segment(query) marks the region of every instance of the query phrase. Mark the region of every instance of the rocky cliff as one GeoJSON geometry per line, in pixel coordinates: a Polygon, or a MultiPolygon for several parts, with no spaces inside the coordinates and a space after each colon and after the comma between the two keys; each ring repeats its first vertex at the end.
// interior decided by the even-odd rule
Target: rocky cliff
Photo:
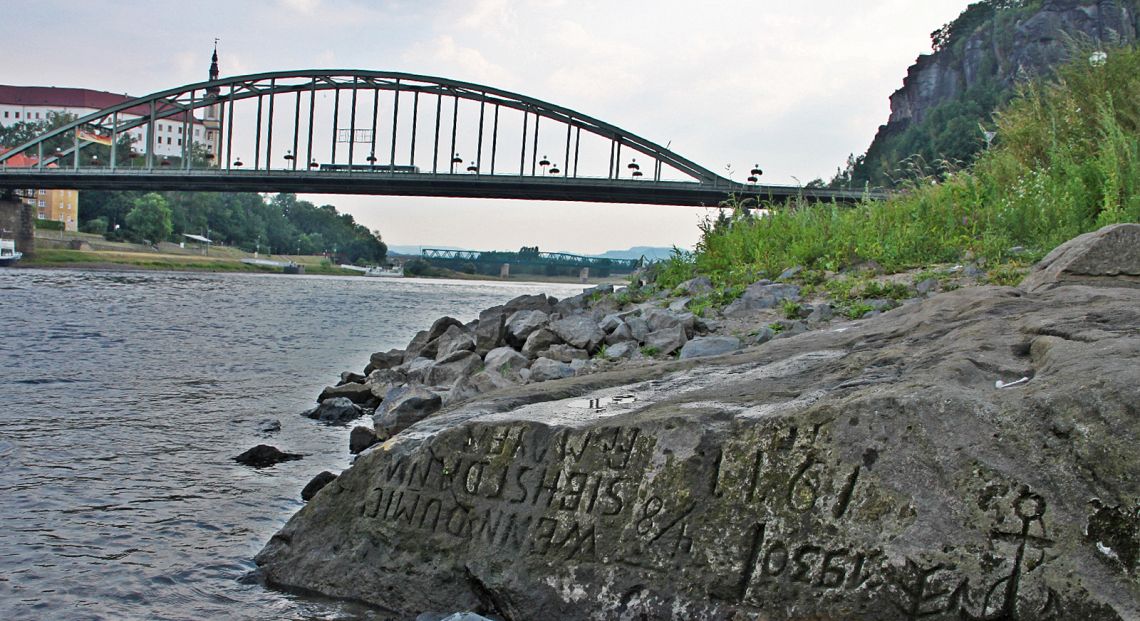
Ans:
{"type": "Polygon", "coordinates": [[[770,341],[753,351],[697,362],[684,360],[494,391],[428,417],[364,452],[353,466],[322,489],[268,544],[257,560],[270,584],[373,603],[404,619],[426,611],[474,610],[501,619],[745,619],[1120,620],[1140,618],[1140,381],[1140,225],[1119,225],[1079,238],[1049,256],[1021,287],[979,287],[953,291],[904,305],[873,319],[770,341]]]}
{"type": "Polygon", "coordinates": [[[844,183],[888,184],[901,160],[919,153],[928,163],[943,158],[966,162],[985,144],[978,124],[990,118],[994,109],[1008,99],[1019,81],[1048,74],[1053,67],[1066,60],[1074,44],[1110,45],[1135,43],[1140,32],[1140,0],[1045,0],[1018,2],[988,1],[975,3],[954,22],[935,33],[940,48],[934,53],[920,56],[909,69],[901,88],[890,96],[891,112],[888,122],[881,126],[865,156],[852,162],[844,183]],[[924,126],[934,116],[934,123],[924,126]]]}

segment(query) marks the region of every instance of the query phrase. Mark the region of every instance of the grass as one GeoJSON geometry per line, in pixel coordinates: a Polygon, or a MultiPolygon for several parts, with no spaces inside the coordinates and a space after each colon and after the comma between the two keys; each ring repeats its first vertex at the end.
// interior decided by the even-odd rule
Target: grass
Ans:
{"type": "MultiPolygon", "coordinates": [[[[932,264],[964,261],[967,256],[985,260],[1000,282],[1013,282],[1015,266],[1034,262],[1068,239],[1109,224],[1140,221],[1140,53],[1134,48],[1111,49],[1106,63],[1094,67],[1087,51],[1074,51],[1075,61],[1059,69],[1055,79],[1029,84],[997,117],[998,141],[967,170],[956,170],[943,162],[931,167],[917,165],[904,191],[883,202],[865,201],[853,207],[796,201],[765,205],[768,214],[761,216],[732,200],[724,205],[733,213],[703,222],[701,239],[694,254],[676,252],[659,270],[656,284],[666,290],[698,274],[708,275],[719,289],[736,287],[775,277],[790,266],[803,266],[807,272],[833,271],[873,260],[890,273],[932,264]]],[[[845,294],[848,299],[872,293],[852,282],[845,294]]],[[[903,290],[887,289],[875,294],[896,299],[903,290]]]]}

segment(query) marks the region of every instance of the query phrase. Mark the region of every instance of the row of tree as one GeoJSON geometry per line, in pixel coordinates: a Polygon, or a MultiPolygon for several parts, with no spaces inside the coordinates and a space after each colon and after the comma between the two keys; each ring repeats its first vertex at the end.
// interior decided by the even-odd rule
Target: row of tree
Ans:
{"type": "Polygon", "coordinates": [[[277,254],[326,254],[340,261],[363,264],[378,264],[386,259],[387,249],[379,233],[357,223],[351,214],[341,213],[332,205],[317,206],[292,194],[279,194],[270,198],[247,193],[168,192],[157,193],[85,191],[81,198],[82,231],[106,235],[110,239],[152,243],[181,239],[183,234],[202,235],[218,243],[277,254]]]}

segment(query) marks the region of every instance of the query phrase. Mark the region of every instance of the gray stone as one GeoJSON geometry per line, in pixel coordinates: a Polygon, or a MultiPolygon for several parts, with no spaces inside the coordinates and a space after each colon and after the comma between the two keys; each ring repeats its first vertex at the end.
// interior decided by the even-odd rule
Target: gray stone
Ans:
{"type": "Polygon", "coordinates": [[[496,370],[488,368],[471,376],[468,381],[474,389],[480,393],[485,393],[515,386],[516,382],[512,380],[522,381],[518,373],[512,373],[509,375],[505,375],[496,370]]]}
{"type": "Polygon", "coordinates": [[[432,358],[419,357],[401,366],[400,371],[405,375],[407,383],[424,383],[426,374],[437,362],[432,358]]]}
{"type": "Polygon", "coordinates": [[[611,284],[602,284],[584,290],[582,294],[588,297],[610,295],[614,293],[614,286],[611,284]]]}
{"type": "Polygon", "coordinates": [[[585,294],[579,294],[562,300],[553,306],[552,313],[565,317],[580,313],[586,310],[588,306],[588,301],[585,294]]]}
{"type": "Polygon", "coordinates": [[[619,326],[606,336],[605,341],[606,345],[613,345],[628,341],[635,340],[632,329],[629,325],[623,321],[619,326]]]}
{"type": "Polygon", "coordinates": [[[688,340],[684,327],[678,323],[676,326],[666,328],[650,333],[646,338],[644,343],[645,347],[655,351],[655,355],[666,356],[670,355],[685,345],[688,340]]]}
{"type": "Polygon", "coordinates": [[[474,331],[476,345],[475,352],[483,357],[490,351],[500,346],[504,341],[506,314],[503,306],[497,306],[480,312],[477,325],[474,331]]]}
{"type": "Polygon", "coordinates": [[[376,433],[372,428],[364,426],[357,426],[352,429],[349,438],[349,449],[351,454],[358,454],[370,447],[382,441],[387,438],[376,433]]]}
{"type": "Polygon", "coordinates": [[[559,336],[551,330],[547,328],[541,328],[530,334],[521,349],[521,353],[530,360],[538,357],[539,352],[544,351],[552,345],[562,342],[559,336]]]}
{"type": "Polygon", "coordinates": [[[233,458],[237,462],[258,469],[270,467],[279,463],[302,459],[303,455],[284,452],[270,445],[261,444],[250,449],[233,458]]]}
{"type": "Polygon", "coordinates": [[[919,295],[925,295],[936,292],[939,288],[939,280],[932,278],[927,278],[915,285],[915,289],[919,295]]]}
{"type": "Polygon", "coordinates": [[[318,402],[323,402],[329,399],[338,398],[345,398],[357,404],[364,405],[374,403],[375,399],[369,386],[365,384],[350,383],[334,387],[325,387],[317,399],[318,402]]]}
{"type": "Polygon", "coordinates": [[[305,485],[301,492],[301,497],[303,501],[307,502],[314,498],[318,492],[336,479],[337,475],[327,471],[323,471],[311,479],[309,483],[305,485]]]}
{"type": "Polygon", "coordinates": [[[371,355],[369,364],[365,367],[365,375],[369,375],[375,371],[393,368],[402,365],[405,351],[397,349],[393,349],[386,352],[376,352],[371,355]]]}
{"type": "Polygon", "coordinates": [[[863,314],[860,318],[863,319],[868,319],[872,318],[877,317],[883,314],[882,311],[876,310],[870,310],[863,314]]]}
{"type": "Polygon", "coordinates": [[[423,383],[430,386],[449,386],[453,384],[459,379],[473,374],[483,367],[483,361],[476,353],[469,351],[458,351],[451,356],[437,362],[427,371],[423,383]]]}
{"type": "Polygon", "coordinates": [[[281,430],[281,424],[280,420],[273,418],[266,418],[268,419],[263,419],[257,422],[256,427],[259,432],[268,434],[269,433],[274,433],[281,430]]]}
{"type": "Polygon", "coordinates": [[[572,377],[574,373],[569,364],[562,362],[545,358],[540,358],[531,364],[529,370],[530,372],[529,381],[534,382],[541,382],[572,377]]]}
{"type": "Polygon", "coordinates": [[[870,307],[874,310],[884,312],[897,307],[898,303],[891,299],[882,299],[876,298],[874,299],[867,299],[862,301],[862,303],[870,307]]]}
{"type": "Polygon", "coordinates": [[[793,278],[803,271],[803,266],[793,266],[783,271],[776,279],[778,281],[787,281],[793,278]]]}
{"type": "Polygon", "coordinates": [[[534,295],[522,295],[515,298],[505,304],[504,309],[508,316],[518,311],[533,310],[540,310],[549,313],[554,303],[551,298],[543,294],[536,294],[534,295]]]}
{"type": "Polygon", "coordinates": [[[463,328],[464,324],[457,319],[448,316],[444,316],[436,320],[428,331],[428,342],[434,341],[446,333],[452,327],[463,328]]]}
{"type": "Polygon", "coordinates": [[[551,323],[549,328],[565,342],[577,348],[586,350],[591,353],[595,351],[604,340],[606,335],[598,325],[592,319],[578,315],[559,320],[551,323]]]}
{"type": "Polygon", "coordinates": [[[573,347],[574,346],[563,344],[556,344],[541,352],[538,357],[548,358],[562,362],[571,363],[575,360],[587,360],[590,356],[585,350],[573,347]]]}
{"type": "Polygon", "coordinates": [[[589,373],[591,370],[590,361],[587,359],[575,359],[568,362],[571,372],[575,375],[581,375],[589,373]]]}
{"type": "Polygon", "coordinates": [[[777,322],[785,328],[775,336],[778,338],[786,338],[799,335],[810,331],[811,329],[807,322],[800,320],[781,320],[777,322]]]}
{"type": "Polygon", "coordinates": [[[322,401],[318,407],[304,412],[303,416],[331,424],[345,424],[360,417],[364,414],[363,409],[346,397],[334,397],[322,401]]]}
{"type": "Polygon", "coordinates": [[[353,383],[363,383],[366,379],[366,374],[364,375],[352,372],[346,371],[341,373],[340,377],[340,381],[337,386],[353,383]]]}
{"type": "Polygon", "coordinates": [[[728,336],[719,336],[717,337],[699,337],[687,342],[681,349],[679,359],[685,359],[723,355],[740,349],[742,344],[739,338],[728,336]]]}
{"type": "Polygon", "coordinates": [[[606,347],[605,356],[608,359],[615,359],[615,360],[636,358],[640,356],[640,345],[635,341],[626,341],[606,347]]]}
{"type": "Polygon", "coordinates": [[[539,310],[522,310],[513,314],[507,319],[505,331],[505,339],[508,344],[520,350],[527,338],[534,332],[546,326],[549,321],[549,314],[539,310]]]}
{"type": "Polygon", "coordinates": [[[977,278],[985,276],[986,271],[980,267],[976,265],[969,265],[964,268],[963,274],[967,277],[973,278],[977,278]]]}
{"type": "Polygon", "coordinates": [[[442,399],[440,395],[419,386],[410,386],[394,389],[388,393],[373,419],[377,430],[393,436],[438,411],[442,405],[442,399]]]}
{"type": "Polygon", "coordinates": [[[670,302],[668,309],[670,311],[676,313],[684,312],[692,302],[692,298],[688,297],[680,297],[682,298],[677,298],[670,302]]]}
{"type": "Polygon", "coordinates": [[[409,343],[409,345],[404,350],[402,366],[406,365],[417,358],[423,357],[430,358],[434,358],[435,352],[428,349],[430,341],[429,336],[429,331],[424,330],[417,333],[409,343]]]}
{"type": "Polygon", "coordinates": [[[642,316],[630,316],[625,318],[626,323],[630,329],[632,337],[637,341],[643,343],[651,331],[648,323],[642,316]]]}
{"type": "Polygon", "coordinates": [[[1117,287],[1121,286],[1140,287],[1140,224],[1128,223],[1108,226],[1094,232],[1079,236],[1061,245],[1035,265],[1020,285],[1021,289],[1031,292],[1064,285],[1078,284],[1096,286],[1117,287]]]}
{"type": "Polygon", "coordinates": [[[807,317],[808,324],[814,324],[823,323],[831,321],[834,316],[834,311],[831,305],[827,303],[822,303],[815,305],[811,313],[807,317]]]}
{"type": "Polygon", "coordinates": [[[757,345],[763,344],[773,339],[776,335],[775,331],[770,327],[764,326],[757,331],[755,335],[751,339],[751,343],[757,345]]]}
{"type": "Polygon", "coordinates": [[[436,360],[440,361],[460,351],[474,351],[476,346],[474,338],[464,328],[452,325],[437,340],[437,347],[436,360]]]}
{"type": "Polygon", "coordinates": [[[609,334],[625,323],[619,314],[613,313],[615,314],[609,314],[602,318],[602,320],[598,322],[599,327],[607,334],[609,334]]]}
{"type": "Polygon", "coordinates": [[[699,276],[681,283],[676,287],[675,291],[679,291],[682,296],[694,297],[710,293],[714,288],[711,280],[705,276],[699,276]]]}
{"type": "Polygon", "coordinates": [[[735,318],[743,318],[754,314],[758,311],[777,307],[787,299],[794,302],[800,299],[798,286],[789,284],[773,284],[766,280],[762,280],[748,287],[740,297],[724,308],[723,313],[726,317],[735,318]]]}
{"type": "Polygon", "coordinates": [[[485,368],[498,372],[507,377],[517,376],[518,371],[527,368],[531,359],[509,347],[500,347],[489,352],[484,360],[484,364],[485,368]]]}

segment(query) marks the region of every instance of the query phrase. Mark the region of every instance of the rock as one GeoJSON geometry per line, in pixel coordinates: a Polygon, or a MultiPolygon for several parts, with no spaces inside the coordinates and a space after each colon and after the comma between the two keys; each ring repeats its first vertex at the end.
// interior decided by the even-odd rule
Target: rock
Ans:
{"type": "Polygon", "coordinates": [[[338,386],[354,383],[363,383],[366,379],[366,375],[364,375],[346,371],[341,373],[338,386]]]}
{"type": "Polygon", "coordinates": [[[469,379],[470,385],[480,394],[511,387],[516,385],[512,378],[517,380],[522,381],[517,373],[513,373],[507,376],[495,370],[487,369],[473,375],[469,379]]]}
{"type": "Polygon", "coordinates": [[[684,312],[692,302],[692,298],[688,297],[682,297],[673,300],[668,306],[668,310],[675,313],[684,312]]]}
{"type": "Polygon", "coordinates": [[[370,386],[364,384],[354,383],[349,383],[334,387],[327,387],[322,391],[317,400],[322,403],[327,400],[337,398],[345,398],[357,404],[366,405],[373,403],[375,399],[372,393],[370,386]]]}
{"type": "Polygon", "coordinates": [[[281,430],[281,424],[280,420],[271,418],[261,420],[256,423],[256,427],[259,432],[268,434],[269,433],[274,433],[281,430]]]}
{"type": "Polygon", "coordinates": [[[539,352],[544,351],[552,345],[557,344],[562,342],[559,336],[551,330],[547,328],[542,328],[530,334],[521,348],[521,353],[530,360],[539,357],[539,352]]]}
{"type": "Polygon", "coordinates": [[[812,311],[807,317],[808,324],[817,324],[831,321],[834,315],[834,311],[831,305],[827,303],[822,303],[815,305],[812,311]]]}
{"type": "Polygon", "coordinates": [[[418,358],[434,358],[435,351],[427,349],[430,341],[429,331],[424,330],[417,333],[405,348],[401,364],[405,366],[409,363],[418,358]]]}
{"type": "Polygon", "coordinates": [[[550,348],[540,353],[539,357],[547,358],[567,363],[571,363],[576,360],[588,360],[590,356],[585,350],[573,347],[574,346],[563,344],[558,344],[550,346],[550,348]]]}
{"type": "Polygon", "coordinates": [[[646,338],[644,344],[646,349],[650,349],[654,351],[654,355],[665,356],[670,355],[682,347],[688,340],[684,327],[680,323],[670,328],[666,328],[650,333],[646,338]]]}
{"type": "Polygon", "coordinates": [[[444,316],[436,320],[428,331],[427,338],[428,342],[434,341],[444,335],[452,326],[463,330],[464,324],[457,319],[448,316],[444,316]]]}
{"type": "Polygon", "coordinates": [[[608,345],[612,345],[628,341],[635,340],[631,327],[624,321],[610,333],[606,337],[604,342],[608,345]]]}
{"type": "Polygon", "coordinates": [[[303,459],[302,455],[283,452],[273,446],[261,444],[250,449],[233,458],[236,462],[258,469],[269,467],[283,462],[303,459]]]}
{"type": "Polygon", "coordinates": [[[919,295],[927,295],[936,292],[939,288],[939,281],[933,278],[927,278],[915,285],[915,289],[919,295]]]}
{"type": "Polygon", "coordinates": [[[474,352],[476,345],[474,338],[464,328],[452,325],[437,340],[437,347],[436,360],[441,361],[461,351],[474,352]]]}
{"type": "Polygon", "coordinates": [[[979,278],[985,276],[986,271],[980,267],[976,265],[969,265],[964,268],[963,274],[967,277],[974,278],[979,278]]]}
{"type": "Polygon", "coordinates": [[[323,400],[318,407],[303,413],[303,416],[336,425],[346,424],[358,418],[364,414],[363,409],[348,398],[342,397],[335,397],[323,400]]]}
{"type": "Polygon", "coordinates": [[[400,369],[403,373],[408,383],[425,383],[427,374],[437,362],[432,358],[419,357],[401,366],[400,369]]]}
{"type": "Polygon", "coordinates": [[[309,483],[305,485],[301,492],[301,497],[303,501],[308,502],[322,489],[337,478],[338,476],[328,471],[323,471],[311,479],[309,483]]]}
{"type": "Polygon", "coordinates": [[[619,314],[608,314],[597,324],[607,335],[610,334],[625,323],[619,314]]]}
{"type": "Polygon", "coordinates": [[[575,359],[568,363],[571,371],[575,375],[581,375],[589,373],[591,369],[591,362],[587,359],[575,359]]]}
{"type": "Polygon", "coordinates": [[[872,318],[877,317],[883,314],[882,311],[876,310],[868,311],[861,316],[860,319],[868,319],[872,318]]]}
{"type": "Polygon", "coordinates": [[[797,276],[800,272],[804,271],[802,266],[793,266],[783,271],[776,279],[778,281],[787,281],[797,276]]]}
{"type": "Polygon", "coordinates": [[[516,377],[519,371],[529,367],[530,359],[526,356],[509,347],[500,347],[489,352],[484,360],[484,368],[497,372],[505,377],[516,377]]]}
{"type": "Polygon", "coordinates": [[[471,351],[458,351],[451,356],[435,363],[425,375],[424,384],[431,386],[449,386],[453,384],[459,379],[471,375],[483,366],[483,361],[478,355],[471,351]]]}
{"type": "Polygon", "coordinates": [[[739,338],[728,336],[720,336],[718,337],[699,337],[685,343],[680,352],[679,358],[683,359],[716,356],[739,350],[742,346],[739,338]]]}
{"type": "Polygon", "coordinates": [[[1031,292],[1064,285],[1077,284],[1112,287],[1124,286],[1140,287],[1140,224],[1129,223],[1108,226],[1096,231],[1075,238],[1057,248],[1035,265],[1019,286],[1022,290],[1031,292]]]}
{"type": "Polygon", "coordinates": [[[476,344],[475,352],[483,357],[490,351],[500,346],[503,342],[505,328],[506,314],[503,305],[482,311],[479,316],[477,326],[474,331],[476,344]]]}
{"type": "Polygon", "coordinates": [[[358,454],[370,447],[386,439],[369,427],[361,426],[355,426],[350,433],[349,442],[349,449],[351,454],[358,454]]]}
{"type": "Polygon", "coordinates": [[[699,276],[681,283],[676,287],[675,292],[680,292],[681,296],[694,297],[706,294],[712,292],[714,288],[711,280],[705,276],[699,276]]]}
{"type": "Polygon", "coordinates": [[[757,311],[778,307],[784,300],[798,301],[800,289],[798,286],[789,284],[773,284],[766,280],[762,280],[748,287],[740,297],[724,308],[723,312],[724,316],[732,318],[742,318],[754,315],[757,311]]]}
{"type": "Polygon", "coordinates": [[[771,328],[766,326],[759,329],[751,339],[751,343],[755,345],[763,344],[773,339],[776,335],[775,331],[771,328]]]}
{"type": "Polygon", "coordinates": [[[885,312],[897,307],[898,303],[896,301],[889,299],[880,299],[876,298],[872,299],[863,300],[863,303],[870,307],[874,310],[882,312],[885,312]]]}
{"type": "Polygon", "coordinates": [[[442,405],[442,400],[441,396],[420,386],[410,386],[391,390],[386,396],[379,411],[374,417],[374,422],[377,430],[393,436],[438,411],[442,405]]]}
{"type": "Polygon", "coordinates": [[[534,382],[542,382],[570,377],[575,375],[569,364],[546,358],[540,358],[531,364],[529,381],[534,382]]]}
{"type": "Polygon", "coordinates": [[[635,341],[627,341],[606,347],[605,354],[606,359],[631,359],[640,356],[639,344],[635,341]]]}
{"type": "Polygon", "coordinates": [[[776,334],[776,338],[786,338],[798,335],[810,331],[810,327],[805,321],[799,320],[781,320],[778,322],[784,329],[776,334]]]}
{"type": "Polygon", "coordinates": [[[391,388],[397,387],[406,384],[408,380],[407,374],[400,368],[376,370],[367,377],[366,384],[370,389],[378,404],[391,388]]]}
{"type": "Polygon", "coordinates": [[[551,298],[543,294],[537,294],[535,295],[522,295],[515,298],[508,302],[504,306],[504,311],[508,316],[518,311],[539,310],[549,314],[554,303],[551,298]]]}
{"type": "Polygon", "coordinates": [[[505,339],[508,344],[517,349],[521,348],[530,334],[546,326],[549,320],[549,315],[543,311],[535,310],[522,310],[511,315],[506,321],[505,334],[505,339]]]}
{"type": "Polygon", "coordinates": [[[606,335],[598,325],[592,319],[578,315],[552,322],[549,327],[562,341],[575,347],[593,353],[604,340],[606,335]]]}
{"type": "Polygon", "coordinates": [[[630,329],[631,336],[637,341],[643,343],[651,331],[648,323],[643,317],[637,316],[630,316],[625,319],[626,324],[630,329]]]}
{"type": "Polygon", "coordinates": [[[369,364],[365,369],[365,374],[370,375],[377,370],[383,370],[393,368],[401,365],[404,360],[405,351],[397,349],[393,349],[386,352],[376,352],[371,355],[369,364]]]}
{"type": "Polygon", "coordinates": [[[589,305],[586,294],[579,294],[560,301],[554,305],[551,312],[562,317],[571,316],[585,311],[589,305]]]}
{"type": "Polygon", "coordinates": [[[465,403],[362,455],[334,482],[339,493],[318,494],[268,542],[255,560],[270,584],[380,605],[394,618],[411,618],[425,610],[472,610],[510,619],[825,619],[845,621],[1003,619],[1124,621],[1138,618],[1136,539],[1140,490],[1140,381],[1140,289],[1065,285],[1030,294],[1003,287],[964,288],[919,301],[845,331],[815,331],[726,358],[653,364],[516,389],[509,395],[465,403]],[[1030,380],[999,390],[994,380],[1030,380]]]}

